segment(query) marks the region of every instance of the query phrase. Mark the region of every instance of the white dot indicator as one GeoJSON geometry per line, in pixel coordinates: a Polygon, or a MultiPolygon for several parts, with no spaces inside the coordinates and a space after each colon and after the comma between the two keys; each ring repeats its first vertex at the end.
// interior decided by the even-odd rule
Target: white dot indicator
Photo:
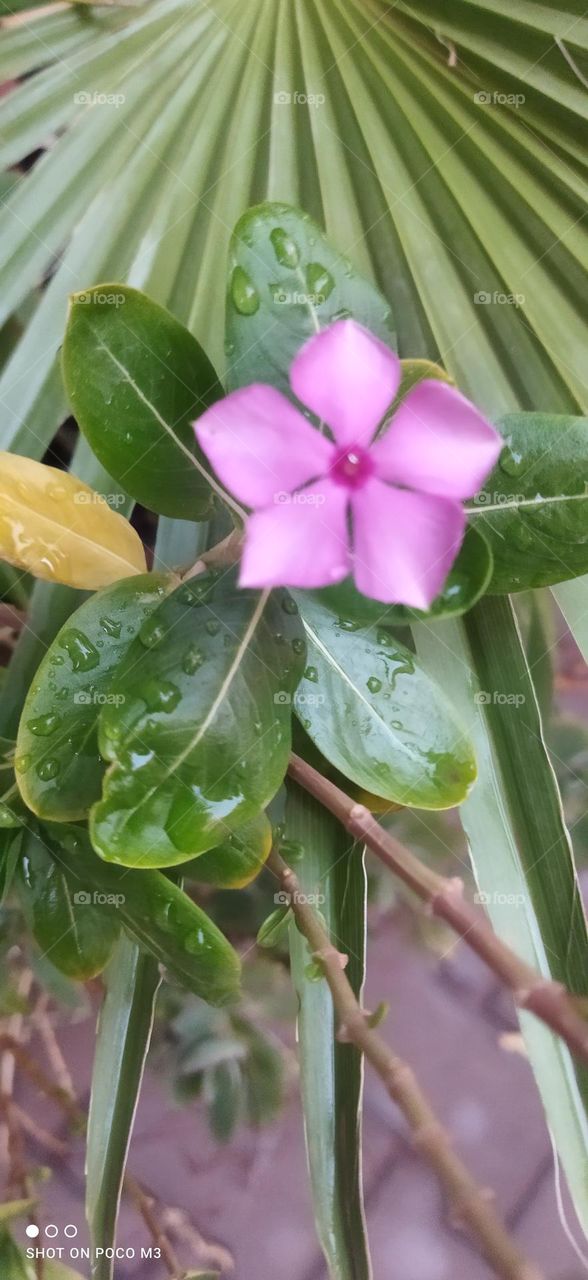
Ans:
{"type": "Polygon", "coordinates": [[[28,1224],[25,1229],[26,1236],[32,1239],[38,1237],[40,1233],[39,1227],[35,1224],[28,1224]]]}
{"type": "Polygon", "coordinates": [[[72,1224],[69,1224],[64,1227],[64,1233],[66,1237],[70,1238],[74,1238],[78,1235],[78,1230],[76,1226],[72,1224]]]}
{"type": "Polygon", "coordinates": [[[48,1224],[45,1229],[45,1233],[49,1238],[53,1238],[57,1237],[59,1233],[59,1229],[57,1225],[53,1224],[48,1224]]]}

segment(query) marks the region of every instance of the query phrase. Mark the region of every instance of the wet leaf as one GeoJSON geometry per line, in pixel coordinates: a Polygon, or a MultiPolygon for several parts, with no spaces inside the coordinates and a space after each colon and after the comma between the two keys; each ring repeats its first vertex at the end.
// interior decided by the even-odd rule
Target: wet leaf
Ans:
{"type": "Polygon", "coordinates": [[[370,282],[360,276],[348,259],[339,254],[316,223],[306,214],[286,204],[267,203],[250,210],[238,222],[230,245],[228,298],[226,328],[229,365],[227,376],[231,389],[257,381],[269,383],[288,392],[288,369],[299,348],[320,329],[345,316],[353,315],[389,345],[395,347],[395,332],[389,304],[370,282]]]}
{"type": "Polygon", "coordinates": [[[91,834],[95,848],[105,860],[131,866],[167,866],[181,863],[213,848],[246,821],[257,816],[275,794],[285,774],[290,749],[292,697],[304,663],[304,643],[290,597],[278,592],[268,595],[237,589],[233,572],[218,579],[210,574],[186,583],[168,597],[142,628],[122,664],[112,692],[125,698],[102,709],[100,720],[100,748],[112,765],[105,776],[103,799],[92,809],[91,834]]]}
{"type": "Polygon", "coordinates": [[[146,569],[145,555],[139,537],[125,518],[110,507],[106,499],[71,474],[21,456],[0,453],[0,557],[42,579],[84,589],[97,589],[146,569]]]}
{"type": "Polygon", "coordinates": [[[120,926],[114,906],[98,901],[92,887],[81,887],[78,879],[69,875],[49,854],[41,840],[31,832],[27,832],[23,844],[22,874],[19,880],[20,896],[35,939],[42,951],[59,970],[67,976],[83,982],[104,970],[120,931],[120,926]]]}
{"type": "Polygon", "coordinates": [[[588,571],[588,418],[557,414],[533,413],[511,413],[497,423],[506,443],[498,463],[470,507],[470,520],[483,530],[493,552],[494,569],[489,589],[491,593],[513,592],[550,585],[580,576],[588,571]]]}
{"type": "Polygon", "coordinates": [[[21,794],[29,808],[39,816],[58,821],[70,821],[83,818],[100,795],[105,766],[98,749],[98,719],[103,706],[108,705],[113,681],[121,661],[139,630],[164,597],[169,580],[162,575],[139,575],[117,583],[90,597],[65,623],[50,646],[36,674],[26,699],[19,727],[16,750],[16,774],[21,794]]]}
{"type": "Polygon", "coordinates": [[[64,382],[77,422],[101,463],[137,501],[160,514],[194,520],[204,519],[211,511],[212,490],[201,468],[207,465],[198,449],[191,423],[223,393],[212,365],[194,336],[161,306],[137,290],[117,283],[98,286],[72,296],[63,353],[64,382]]]}
{"type": "Polygon", "coordinates": [[[272,828],[264,813],[245,823],[224,839],[222,843],[190,862],[182,864],[182,874],[199,882],[223,888],[239,889],[247,885],[256,877],[268,858],[272,843],[272,828]]]}
{"type": "Polygon", "coordinates": [[[389,632],[372,627],[346,629],[339,619],[319,603],[297,594],[308,642],[308,665],[295,697],[296,711],[309,736],[329,762],[366,791],[402,805],[431,809],[449,808],[462,802],[477,774],[472,746],[440,689],[424,671],[412,652],[395,640],[389,632]]]}

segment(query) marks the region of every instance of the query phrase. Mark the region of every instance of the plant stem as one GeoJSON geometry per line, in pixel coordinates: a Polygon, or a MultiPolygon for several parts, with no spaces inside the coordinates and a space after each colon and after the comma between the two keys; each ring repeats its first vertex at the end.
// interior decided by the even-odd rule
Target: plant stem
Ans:
{"type": "Polygon", "coordinates": [[[572,1052],[588,1063],[588,1024],[564,984],[543,978],[495,935],[481,911],[466,900],[461,879],[443,877],[425,865],[379,824],[365,806],[357,804],[339,788],[298,756],[291,755],[289,775],[332,812],[355,839],[361,841],[425,903],[429,912],[447,923],[480,956],[512,994],[518,1007],[533,1013],[565,1041],[572,1052]]]}
{"type": "Polygon", "coordinates": [[[313,959],[321,965],[330,990],[339,1025],[338,1038],[356,1045],[381,1078],[391,1098],[400,1107],[411,1130],[414,1143],[428,1158],[449,1196],[454,1210],[470,1227],[480,1241],[486,1256],[497,1274],[507,1280],[540,1280],[540,1273],[529,1263],[503,1227],[493,1208],[491,1195],[477,1185],[458,1156],[453,1151],[450,1138],[438,1120],[410,1067],[392,1051],[384,1040],[370,1025],[354,994],[342,967],[346,960],[332,943],[320,918],[300,890],[296,875],[274,851],[267,864],[280,879],[284,892],[288,895],[297,926],[306,939],[313,959]]]}

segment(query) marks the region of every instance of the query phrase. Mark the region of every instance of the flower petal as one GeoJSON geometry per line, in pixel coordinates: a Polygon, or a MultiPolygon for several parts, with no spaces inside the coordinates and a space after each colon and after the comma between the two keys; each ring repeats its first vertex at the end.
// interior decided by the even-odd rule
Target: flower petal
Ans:
{"type": "Polygon", "coordinates": [[[248,519],[239,581],[242,587],[268,587],[279,586],[312,588],[331,584],[344,578],[350,571],[349,543],[346,518],[348,501],[347,490],[325,479],[273,506],[252,514],[248,519]]]}
{"type": "Polygon", "coordinates": [[[197,440],[224,486],[242,502],[252,508],[268,505],[282,492],[290,492],[329,469],[334,453],[334,446],[306,421],[301,413],[278,391],[262,384],[253,384],[231,394],[208,409],[194,424],[197,440]]]}
{"type": "Polygon", "coordinates": [[[373,478],[352,496],[354,577],[357,587],[366,595],[386,603],[397,603],[426,611],[441,589],[458,552],[465,532],[466,514],[459,504],[448,499],[393,488],[373,478]]]}
{"type": "Polygon", "coordinates": [[[389,482],[456,499],[466,499],[478,491],[497,460],[504,442],[496,431],[471,402],[455,389],[437,380],[425,380],[412,390],[398,408],[387,431],[373,446],[371,454],[380,475],[389,482]]]}
{"type": "Polygon", "coordinates": [[[400,381],[400,363],[395,354],[378,339],[352,320],[343,320],[335,323],[307,342],[295,358],[290,368],[290,382],[295,395],[330,427],[339,445],[369,445],[378,425],[393,400],[400,381]]]}

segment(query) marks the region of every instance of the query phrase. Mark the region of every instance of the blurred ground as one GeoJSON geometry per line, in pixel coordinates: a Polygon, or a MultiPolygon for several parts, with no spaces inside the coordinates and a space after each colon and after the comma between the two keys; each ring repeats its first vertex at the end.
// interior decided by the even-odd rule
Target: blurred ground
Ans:
{"type": "MultiPolygon", "coordinates": [[[[523,1058],[498,1046],[500,1034],[516,1029],[512,1004],[476,958],[459,944],[440,962],[412,939],[404,914],[381,919],[370,939],[370,975],[366,997],[367,1008],[391,993],[391,1011],[382,1029],[413,1065],[471,1170],[483,1184],[493,1187],[510,1228],[551,1280],[581,1280],[584,1271],[567,1241],[557,1216],[552,1155],[530,1069],[523,1058]],[[400,999],[395,1003],[390,976],[400,999]]],[[[231,1252],[236,1280],[328,1280],[313,1232],[300,1112],[295,1085],[280,1122],[257,1134],[240,1129],[230,1146],[218,1146],[211,1137],[199,1102],[180,1109],[169,1098],[164,1081],[148,1071],[138,1114],[130,1163],[136,1177],[143,1178],[166,1205],[186,1210],[188,1219],[176,1216],[181,1231],[189,1218],[213,1251],[198,1246],[197,1236],[178,1244],[178,1253],[191,1266],[224,1262],[215,1245],[231,1252]]],[[[371,1071],[366,1078],[364,1147],[366,1201],[375,1280],[488,1280],[491,1273],[447,1215],[440,1189],[407,1138],[403,1121],[371,1071]]],[[[86,1240],[83,1219],[83,1156],[81,1143],[73,1158],[54,1161],[54,1177],[46,1187],[46,1223],[56,1223],[63,1244],[66,1223],[79,1227],[76,1243],[86,1240]]],[[[66,1028],[59,1038],[82,1100],[87,1101],[93,1046],[93,1021],[66,1028]]],[[[138,1252],[152,1243],[134,1209],[127,1203],[122,1207],[119,1243],[138,1252]]],[[[137,1259],[118,1262],[116,1280],[165,1280],[163,1263],[137,1259]]],[[[61,1118],[22,1085],[20,1098],[44,1126],[63,1133],[61,1118]]]]}

